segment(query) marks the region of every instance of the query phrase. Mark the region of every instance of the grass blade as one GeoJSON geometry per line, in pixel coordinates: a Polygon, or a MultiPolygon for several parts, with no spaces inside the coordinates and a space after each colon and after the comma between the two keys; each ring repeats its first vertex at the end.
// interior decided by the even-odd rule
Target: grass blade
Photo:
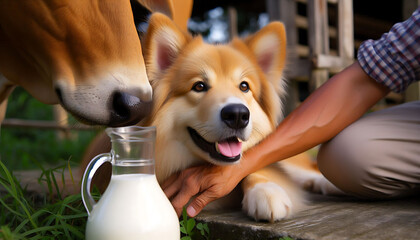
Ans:
{"type": "Polygon", "coordinates": [[[17,183],[18,181],[16,179],[6,167],[0,159],[0,166],[2,169],[7,178],[8,183],[12,188],[13,189],[9,189],[9,193],[19,205],[22,210],[23,210],[30,221],[33,227],[37,228],[37,225],[33,220],[31,217],[31,210],[29,205],[26,200],[23,196],[22,190],[19,184],[17,187],[16,181],[17,183]]]}

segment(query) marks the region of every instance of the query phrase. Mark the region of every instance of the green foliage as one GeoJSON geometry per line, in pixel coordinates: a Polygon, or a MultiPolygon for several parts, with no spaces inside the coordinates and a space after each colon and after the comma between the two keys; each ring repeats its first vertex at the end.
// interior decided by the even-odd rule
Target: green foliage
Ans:
{"type": "Polygon", "coordinates": [[[194,218],[189,218],[187,215],[185,207],[184,207],[182,215],[182,219],[180,222],[181,240],[203,239],[209,239],[209,234],[210,232],[207,224],[199,223],[196,224],[196,222],[194,218]]]}
{"type": "Polygon", "coordinates": [[[0,212],[2,213],[0,217],[0,239],[14,239],[18,240],[23,239],[33,240],[38,239],[84,239],[84,230],[87,218],[87,214],[82,203],[80,194],[72,195],[66,197],[62,197],[62,189],[59,188],[57,182],[53,173],[58,170],[63,173],[66,166],[46,171],[44,169],[39,181],[45,181],[50,191],[48,195],[40,198],[40,199],[30,195],[23,189],[18,181],[0,159],[0,185],[4,190],[0,198],[0,212]],[[55,188],[56,194],[52,193],[55,188]]]}
{"type": "MultiPolygon", "coordinates": [[[[84,149],[95,135],[96,131],[79,132],[75,138],[59,140],[56,136],[56,132],[52,130],[6,128],[2,127],[0,137],[0,187],[1,191],[0,196],[0,239],[84,239],[84,230],[87,218],[87,214],[82,203],[80,194],[73,195],[64,197],[62,193],[65,189],[61,189],[53,173],[61,175],[61,181],[64,182],[64,170],[71,170],[71,165],[76,165],[75,160],[79,160],[83,154],[84,149]],[[49,193],[44,195],[32,195],[22,188],[20,184],[9,169],[35,169],[41,169],[42,173],[38,181],[46,185],[49,193]]],[[[9,99],[6,118],[12,118],[36,120],[53,120],[53,107],[42,103],[31,97],[23,88],[16,88],[9,99]]],[[[69,119],[70,124],[77,124],[74,119],[69,119]]],[[[73,181],[74,187],[80,187],[73,181]]]]}
{"type": "Polygon", "coordinates": [[[295,240],[293,238],[286,236],[287,237],[282,237],[278,239],[280,240],[295,240]]]}
{"type": "Polygon", "coordinates": [[[37,100],[28,94],[24,89],[20,87],[16,87],[8,99],[8,104],[7,108],[6,117],[23,119],[40,120],[53,120],[53,108],[51,105],[47,105],[37,100]]]}
{"type": "MultiPolygon", "coordinates": [[[[21,170],[38,168],[33,164],[34,160],[38,161],[45,166],[55,166],[60,162],[64,162],[70,159],[75,163],[79,162],[86,148],[98,131],[80,131],[72,133],[72,138],[68,139],[57,139],[55,130],[51,130],[28,128],[11,128],[1,127],[0,142],[0,157],[9,169],[21,170]]],[[[53,119],[53,111],[52,106],[44,104],[35,99],[22,89],[18,87],[14,90],[9,99],[6,118],[11,118],[35,120],[47,120],[49,121],[53,119]]],[[[69,115],[69,124],[75,125],[79,123],[69,115]]]]}

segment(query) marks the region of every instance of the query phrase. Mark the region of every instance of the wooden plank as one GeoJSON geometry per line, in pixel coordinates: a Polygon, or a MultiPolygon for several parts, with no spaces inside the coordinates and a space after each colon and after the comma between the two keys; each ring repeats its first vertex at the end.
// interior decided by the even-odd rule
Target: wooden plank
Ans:
{"type": "Polygon", "coordinates": [[[328,27],[327,4],[326,0],[315,0],[313,1],[308,1],[308,17],[309,27],[308,29],[309,45],[313,55],[322,54],[329,54],[329,44],[328,27]]]}
{"type": "Polygon", "coordinates": [[[63,126],[56,123],[52,121],[29,120],[15,119],[8,119],[10,118],[6,119],[2,122],[1,127],[5,127],[26,128],[49,129],[58,130],[98,130],[103,128],[104,127],[95,126],[81,125],[83,124],[79,123],[76,125],[63,126]]]}
{"type": "Polygon", "coordinates": [[[331,69],[332,72],[338,72],[342,70],[354,62],[353,58],[346,58],[339,56],[335,56],[322,54],[318,54],[313,60],[313,64],[317,66],[317,68],[321,68],[331,69]]]}
{"type": "Polygon", "coordinates": [[[5,116],[7,108],[7,106],[8,98],[14,89],[15,87],[15,85],[13,84],[0,73],[0,125],[3,120],[5,116]]]}
{"type": "Polygon", "coordinates": [[[288,78],[308,79],[310,75],[312,65],[308,59],[293,59],[288,63],[284,73],[287,79],[288,78]]]}
{"type": "Polygon", "coordinates": [[[1,124],[5,116],[5,115],[7,108],[8,99],[4,99],[6,100],[2,100],[4,101],[0,103],[0,124],[1,124]]]}
{"type": "MultiPolygon", "coordinates": [[[[308,9],[307,7],[309,27],[308,32],[309,36],[310,58],[312,59],[321,54],[329,55],[329,40],[328,31],[327,0],[315,0],[313,1],[308,1],[308,9]]],[[[329,76],[328,70],[322,69],[317,69],[316,64],[310,76],[309,83],[310,91],[313,91],[324,83],[328,80],[329,76]]]]}
{"type": "MultiPolygon", "coordinates": [[[[338,0],[327,0],[327,2],[332,4],[336,4],[338,0]]],[[[308,0],[297,0],[295,1],[301,3],[306,4],[308,0]]],[[[309,0],[312,1],[314,0],[309,0]]]]}
{"type": "Polygon", "coordinates": [[[270,21],[281,21],[285,25],[287,41],[287,53],[288,63],[284,75],[287,79],[291,80],[287,86],[287,92],[290,94],[287,94],[284,100],[285,102],[284,111],[286,115],[290,112],[295,108],[298,101],[296,83],[295,85],[294,81],[297,77],[303,75],[308,74],[309,68],[305,68],[305,72],[300,71],[302,68],[298,61],[299,59],[299,54],[297,46],[298,42],[298,38],[296,24],[295,20],[296,16],[296,4],[295,0],[266,0],[267,12],[269,13],[270,21]]]}
{"type": "MultiPolygon", "coordinates": [[[[53,107],[54,121],[55,121],[57,125],[64,127],[62,128],[67,128],[68,124],[68,116],[66,110],[60,105],[54,105],[53,107]]],[[[67,129],[66,130],[58,131],[57,130],[56,135],[57,139],[70,139],[77,136],[72,136],[71,132],[67,129]]]]}
{"type": "Polygon", "coordinates": [[[310,201],[306,210],[286,219],[273,223],[269,223],[262,221],[257,222],[239,209],[231,209],[222,211],[212,210],[205,210],[197,216],[196,220],[207,223],[211,234],[210,239],[230,239],[253,240],[259,239],[276,240],[286,238],[306,240],[312,239],[321,240],[346,240],[350,239],[363,240],[405,239],[419,239],[420,233],[419,223],[420,219],[420,199],[415,197],[388,201],[364,201],[347,197],[336,197],[308,194],[310,201]]]}
{"type": "Polygon", "coordinates": [[[338,0],[338,7],[337,5],[338,11],[338,52],[339,56],[345,59],[354,59],[354,36],[353,31],[354,33],[353,26],[353,0],[338,0]]]}
{"type": "Polygon", "coordinates": [[[228,23],[229,29],[229,35],[230,39],[234,39],[233,38],[238,36],[237,19],[237,12],[236,8],[232,7],[228,7],[228,11],[229,25],[228,23]]]}
{"type": "MultiPolygon", "coordinates": [[[[306,29],[308,29],[308,20],[306,17],[298,15],[297,14],[295,18],[296,26],[297,28],[306,29]]],[[[337,38],[338,36],[337,29],[331,26],[328,26],[328,34],[330,38],[337,38]]]]}
{"type": "Polygon", "coordinates": [[[287,40],[288,51],[289,49],[288,58],[290,59],[294,59],[298,57],[298,53],[296,51],[298,41],[296,23],[295,18],[296,20],[296,4],[295,0],[266,0],[267,10],[269,14],[270,21],[281,21],[285,25],[287,40]]]}

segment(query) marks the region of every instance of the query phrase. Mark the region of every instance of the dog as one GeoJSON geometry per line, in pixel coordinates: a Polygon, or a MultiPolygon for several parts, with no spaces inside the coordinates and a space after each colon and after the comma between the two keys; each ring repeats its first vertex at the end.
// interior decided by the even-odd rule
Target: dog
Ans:
{"type": "MultiPolygon", "coordinates": [[[[175,172],[200,164],[231,164],[240,160],[242,153],[271,133],[282,118],[282,108],[281,99],[285,94],[282,75],[286,62],[286,37],[283,23],[273,22],[245,40],[235,39],[227,45],[212,45],[204,43],[201,37],[194,37],[179,30],[171,20],[161,14],[156,14],[151,17],[145,41],[145,57],[148,75],[155,93],[153,101],[152,115],[146,125],[157,126],[156,149],[156,173],[159,183],[163,181],[175,172]]],[[[300,210],[303,205],[303,194],[278,164],[274,164],[246,177],[242,183],[244,197],[242,201],[243,209],[247,214],[257,220],[267,220],[272,222],[287,217],[300,210]]],[[[220,203],[219,208],[228,203],[220,203]]]]}
{"type": "MultiPolygon", "coordinates": [[[[254,34],[244,39],[234,39],[228,44],[213,45],[205,43],[200,36],[192,36],[178,27],[165,15],[156,13],[151,16],[144,44],[145,50],[144,54],[149,78],[154,92],[151,115],[138,124],[141,125],[152,125],[157,127],[156,146],[156,175],[159,182],[163,183],[169,176],[188,167],[205,164],[227,165],[236,163],[241,160],[242,153],[259,142],[272,132],[283,117],[282,110],[282,99],[285,95],[285,80],[281,77],[286,64],[286,36],[283,24],[279,22],[272,22],[254,34]]],[[[302,186],[313,190],[327,192],[334,187],[313,168],[308,160],[302,155],[297,158],[305,161],[288,160],[295,165],[288,163],[275,163],[247,176],[242,182],[242,208],[251,218],[272,222],[287,218],[306,207],[302,186]],[[298,178],[291,178],[296,174],[298,178]]],[[[213,204],[212,208],[241,206],[235,193],[213,204]]],[[[95,147],[89,147],[85,165],[91,157],[101,152],[109,151],[109,140],[103,134],[101,139],[92,144],[98,148],[108,145],[106,149],[92,153],[95,147]]]]}
{"type": "MultiPolygon", "coordinates": [[[[16,85],[21,86],[37,99],[44,103],[51,104],[59,103],[79,120],[85,123],[112,126],[121,126],[135,124],[148,114],[152,97],[152,90],[147,77],[139,39],[134,22],[130,1],[79,1],[65,0],[56,2],[47,0],[39,1],[21,1],[5,0],[0,6],[0,124],[4,117],[8,97],[16,85]]],[[[172,17],[176,23],[185,29],[192,7],[192,0],[138,0],[139,3],[153,12],[162,12],[172,17]]]]}

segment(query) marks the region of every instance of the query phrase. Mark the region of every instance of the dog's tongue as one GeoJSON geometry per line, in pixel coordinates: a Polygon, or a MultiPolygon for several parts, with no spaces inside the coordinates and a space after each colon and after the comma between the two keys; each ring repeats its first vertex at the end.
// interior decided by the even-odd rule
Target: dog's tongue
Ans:
{"type": "Polygon", "coordinates": [[[221,154],[227,157],[233,157],[237,156],[241,153],[242,143],[235,139],[236,140],[232,140],[231,138],[231,140],[227,140],[219,142],[217,142],[217,146],[221,154]]]}

